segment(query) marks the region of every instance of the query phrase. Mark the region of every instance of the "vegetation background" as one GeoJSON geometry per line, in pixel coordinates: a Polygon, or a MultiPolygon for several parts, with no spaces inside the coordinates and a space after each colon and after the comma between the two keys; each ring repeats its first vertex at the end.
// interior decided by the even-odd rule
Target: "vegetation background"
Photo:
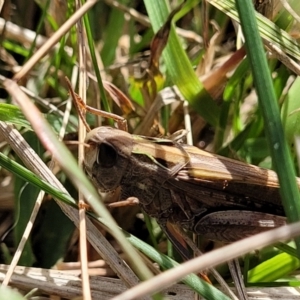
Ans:
{"type": "MultiPolygon", "coordinates": [[[[79,10],[74,1],[31,1],[5,1],[1,13],[0,26],[1,30],[0,67],[1,95],[0,120],[14,124],[21,135],[46,163],[50,163],[51,155],[40,143],[37,135],[44,133],[34,130],[20,111],[5,88],[5,78],[17,78],[22,89],[39,108],[56,133],[60,133],[71,151],[77,157],[77,148],[68,141],[78,139],[78,118],[76,110],[72,107],[65,76],[69,77],[75,89],[93,107],[110,111],[127,119],[130,133],[154,137],[170,136],[179,130],[187,129],[187,142],[206,150],[267,168],[273,168],[270,150],[272,145],[265,133],[264,110],[259,106],[254,86],[253,63],[245,56],[244,39],[238,22],[238,15],[234,1],[210,1],[188,0],[173,18],[176,30],[166,27],[168,38],[157,39],[158,46],[150,46],[155,33],[162,27],[170,12],[180,5],[181,1],[95,1],[82,23],[82,36],[77,26],[72,26],[53,47],[49,47],[42,57],[37,57],[37,51],[79,10]],[[34,61],[33,66],[23,75],[22,66],[34,61]],[[110,82],[124,93],[108,90],[110,82]],[[78,80],[84,69],[87,78],[78,80]]],[[[272,86],[265,86],[266,90],[273,90],[279,105],[286,143],[291,151],[295,169],[297,169],[297,154],[294,137],[299,131],[299,52],[299,18],[300,4],[296,1],[288,1],[293,10],[286,7],[286,1],[254,1],[260,33],[267,48],[261,55],[267,58],[269,72],[272,76],[272,86]]],[[[51,196],[46,194],[18,264],[22,266],[45,268],[79,268],[78,259],[78,231],[51,196]]],[[[34,177],[25,180],[14,175],[5,168],[1,168],[0,213],[1,263],[9,265],[36,203],[40,189],[33,185],[34,177]]],[[[286,285],[291,286],[300,285],[296,275],[299,263],[294,250],[283,244],[248,255],[245,261],[244,276],[247,285],[276,286],[286,285]]],[[[152,261],[157,250],[180,260],[155,222],[142,214],[137,206],[110,210],[120,226],[153,247],[152,261]]],[[[116,276],[114,272],[89,244],[88,249],[88,260],[95,262],[89,269],[95,275],[116,276]]],[[[75,200],[78,196],[77,189],[58,163],[52,165],[53,172],[75,200]]],[[[2,156],[23,164],[5,137],[0,136],[2,156]]],[[[112,125],[111,120],[87,115],[89,126],[112,125]]],[[[201,241],[201,250],[207,251],[217,246],[208,241],[201,241]]],[[[108,233],[107,237],[120,255],[124,255],[122,249],[108,233]]],[[[203,296],[208,299],[228,299],[211,291],[203,296]]],[[[231,280],[225,265],[220,270],[225,279],[231,280]]],[[[282,158],[278,169],[284,169],[289,159],[282,158]]],[[[167,263],[155,261],[165,270],[167,263]]],[[[115,202],[117,198],[104,198],[108,202],[115,202]]],[[[297,210],[290,220],[297,220],[297,210]]],[[[61,161],[69,162],[69,158],[61,157],[61,161]]],[[[16,165],[14,173],[22,172],[16,165]]],[[[203,288],[193,286],[198,292],[203,288]]],[[[60,194],[57,198],[63,200],[64,196],[60,194]]]]}

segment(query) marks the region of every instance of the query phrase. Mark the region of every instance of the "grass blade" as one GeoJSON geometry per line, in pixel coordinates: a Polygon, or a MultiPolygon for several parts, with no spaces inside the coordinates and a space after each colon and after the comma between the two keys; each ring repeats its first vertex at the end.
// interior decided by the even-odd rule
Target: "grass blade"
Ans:
{"type": "MultiPolygon", "coordinates": [[[[168,70],[168,73],[173,83],[177,86],[184,97],[198,114],[199,113],[206,121],[215,126],[218,126],[219,109],[217,105],[206,91],[197,77],[174,29],[173,25],[169,37],[168,43],[163,53],[163,57],[168,70]]],[[[166,20],[169,12],[166,0],[145,0],[145,5],[153,28],[156,33],[159,30],[166,20]]]]}
{"type": "MultiPolygon", "coordinates": [[[[256,22],[253,5],[250,0],[236,0],[237,9],[240,16],[242,29],[245,37],[247,53],[251,67],[258,97],[264,120],[266,135],[268,140],[269,146],[275,169],[278,175],[283,204],[287,217],[290,222],[295,222],[300,220],[300,200],[298,187],[296,183],[296,176],[290,153],[286,142],[280,117],[279,109],[276,97],[263,46],[256,22]]],[[[300,240],[297,245],[299,255],[300,257],[300,240]]]]}

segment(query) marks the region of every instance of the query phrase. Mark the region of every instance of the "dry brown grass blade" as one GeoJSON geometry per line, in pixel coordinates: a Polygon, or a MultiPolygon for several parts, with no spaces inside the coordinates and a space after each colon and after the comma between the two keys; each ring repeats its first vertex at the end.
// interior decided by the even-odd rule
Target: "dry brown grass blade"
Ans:
{"type": "MultiPolygon", "coordinates": [[[[34,268],[17,267],[15,273],[12,278],[12,285],[26,292],[36,288],[41,292],[46,294],[55,295],[62,298],[72,299],[82,296],[81,287],[80,271],[71,270],[65,271],[34,268]]],[[[91,290],[92,298],[95,299],[107,300],[125,291],[127,287],[120,279],[97,276],[93,276],[91,279],[91,290]]],[[[166,297],[171,300],[192,299],[193,295],[193,291],[185,285],[181,284],[177,284],[170,288],[165,289],[164,292],[166,297]]],[[[0,282],[2,281],[7,271],[8,267],[7,265],[0,265],[0,282]]]]}
{"type": "Polygon", "coordinates": [[[214,99],[215,99],[220,96],[220,92],[224,91],[223,90],[222,87],[223,87],[227,80],[227,73],[233,70],[241,61],[244,58],[245,54],[245,48],[241,48],[234,53],[230,56],[230,57],[221,67],[214,71],[204,79],[202,81],[205,88],[214,99]]]}
{"type": "Polygon", "coordinates": [[[135,108],[133,104],[129,98],[118,88],[113,84],[111,82],[107,81],[104,80],[103,83],[105,89],[109,94],[112,99],[122,110],[126,115],[135,110],[135,108]]]}
{"type": "MultiPolygon", "coordinates": [[[[47,294],[56,295],[63,298],[73,298],[81,296],[81,287],[80,272],[72,271],[46,270],[48,269],[33,268],[17,267],[15,273],[12,278],[12,284],[22,290],[28,291],[37,288],[47,294]]],[[[126,290],[127,288],[120,279],[110,278],[98,276],[92,278],[91,283],[92,298],[95,299],[108,300],[126,290]]],[[[290,287],[272,288],[246,288],[249,300],[261,300],[280,299],[299,300],[300,294],[290,287]]],[[[194,293],[190,288],[182,284],[177,284],[164,290],[165,295],[168,299],[172,300],[193,299],[194,293]]],[[[0,265],[0,283],[3,279],[8,267],[7,265],[0,265]]]]}
{"type": "Polygon", "coordinates": [[[25,245],[28,241],[28,238],[32,230],[33,226],[41,206],[43,200],[45,195],[45,191],[40,191],[40,192],[36,201],[29,220],[24,231],[22,238],[16,250],[14,255],[7,273],[4,279],[2,285],[6,287],[9,283],[11,279],[11,277],[24,249],[25,245]]]}

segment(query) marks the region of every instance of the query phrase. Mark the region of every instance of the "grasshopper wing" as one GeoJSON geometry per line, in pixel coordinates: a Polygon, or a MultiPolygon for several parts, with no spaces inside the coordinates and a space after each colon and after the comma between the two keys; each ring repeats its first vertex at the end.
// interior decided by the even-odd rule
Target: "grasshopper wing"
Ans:
{"type": "Polygon", "coordinates": [[[209,153],[194,147],[184,146],[184,150],[189,156],[189,162],[172,177],[164,183],[163,187],[171,191],[174,205],[173,222],[180,224],[185,228],[213,240],[231,242],[247,236],[285,224],[284,211],[281,202],[277,177],[275,172],[209,153]]]}

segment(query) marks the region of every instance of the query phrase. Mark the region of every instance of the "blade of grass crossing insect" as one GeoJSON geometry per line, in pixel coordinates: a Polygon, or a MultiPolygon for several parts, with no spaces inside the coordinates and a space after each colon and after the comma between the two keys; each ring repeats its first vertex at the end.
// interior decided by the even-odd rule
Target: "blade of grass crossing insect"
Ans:
{"type": "MultiPolygon", "coordinates": [[[[42,180],[33,173],[21,165],[12,160],[2,153],[0,151],[0,166],[1,166],[14,174],[20,178],[39,188],[43,190],[53,197],[70,205],[78,209],[78,206],[74,199],[69,195],[60,191],[48,183],[42,180]]],[[[109,227],[111,227],[112,224],[106,221],[101,221],[109,227]]],[[[154,298],[158,300],[161,299],[160,295],[155,295],[154,298]]],[[[148,274],[144,274],[144,276],[148,276],[148,274]]],[[[96,216],[91,215],[96,219],[96,216]]],[[[104,218],[100,220],[105,220],[104,218]]]]}
{"type": "MultiPolygon", "coordinates": [[[[281,123],[279,109],[272,82],[271,76],[269,71],[263,46],[259,33],[255,17],[253,5],[251,0],[236,0],[237,9],[240,16],[242,29],[245,37],[247,53],[251,67],[258,97],[264,120],[266,134],[274,165],[279,179],[282,198],[284,208],[289,221],[294,222],[300,220],[300,202],[299,191],[296,182],[295,176],[296,176],[290,153],[284,135],[283,128],[281,123]]],[[[300,240],[296,240],[299,258],[300,256],[300,240]]]]}
{"type": "MultiPolygon", "coordinates": [[[[199,277],[194,274],[190,274],[182,280],[182,281],[196,292],[202,296],[206,299],[210,300],[220,299],[218,300],[225,299],[229,299],[227,296],[213,286],[204,281],[199,279],[199,277]]],[[[138,245],[140,241],[136,242],[132,241],[135,237],[131,239],[133,245],[161,266],[165,270],[176,267],[179,264],[175,261],[174,261],[167,256],[161,253],[152,250],[155,250],[148,245],[144,243],[139,247],[138,245]]]]}
{"type": "MultiPolygon", "coordinates": [[[[184,97],[195,110],[198,113],[207,121],[214,126],[218,126],[219,109],[214,101],[210,97],[197,77],[177,35],[172,25],[167,45],[163,52],[163,57],[170,77],[174,84],[177,86],[184,97]]],[[[144,2],[154,31],[157,32],[165,22],[169,13],[167,1],[163,0],[145,0],[144,2]]]]}

